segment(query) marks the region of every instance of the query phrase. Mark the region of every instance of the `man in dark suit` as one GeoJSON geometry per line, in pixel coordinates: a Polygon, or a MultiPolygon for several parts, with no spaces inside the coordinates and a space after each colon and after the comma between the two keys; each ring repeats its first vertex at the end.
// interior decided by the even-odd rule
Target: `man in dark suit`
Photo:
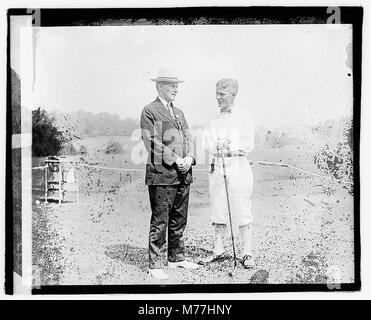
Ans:
{"type": "Polygon", "coordinates": [[[148,154],[145,181],[148,186],[150,203],[152,212],[149,235],[149,272],[155,279],[169,279],[163,268],[167,263],[169,267],[180,267],[194,269],[199,265],[185,260],[184,253],[185,248],[183,235],[187,220],[190,185],[192,181],[192,167],[195,163],[194,146],[187,122],[182,111],[173,105],[178,89],[178,83],[184,82],[166,70],[162,69],[158,73],[158,77],[151,80],[156,82],[156,88],[159,96],[142,110],[141,121],[142,138],[148,154]],[[167,261],[163,264],[162,255],[166,241],[166,230],[168,234],[168,242],[167,261]]]}

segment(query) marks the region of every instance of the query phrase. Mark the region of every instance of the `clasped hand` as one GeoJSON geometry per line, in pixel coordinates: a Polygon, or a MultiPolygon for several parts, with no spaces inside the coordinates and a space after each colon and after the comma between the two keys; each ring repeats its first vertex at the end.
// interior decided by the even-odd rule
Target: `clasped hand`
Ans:
{"type": "Polygon", "coordinates": [[[246,152],[240,149],[231,149],[231,140],[227,138],[225,139],[223,139],[219,138],[216,143],[215,146],[216,151],[215,155],[219,154],[220,156],[221,152],[227,152],[233,155],[238,156],[246,156],[246,152]]]}
{"type": "Polygon", "coordinates": [[[193,162],[193,158],[189,156],[184,157],[186,158],[182,158],[178,157],[175,162],[180,171],[184,174],[185,173],[189,170],[193,162]]]}
{"type": "Polygon", "coordinates": [[[224,139],[218,138],[216,142],[216,145],[215,146],[218,151],[223,149],[227,149],[229,148],[231,144],[231,140],[227,138],[224,139]]]}

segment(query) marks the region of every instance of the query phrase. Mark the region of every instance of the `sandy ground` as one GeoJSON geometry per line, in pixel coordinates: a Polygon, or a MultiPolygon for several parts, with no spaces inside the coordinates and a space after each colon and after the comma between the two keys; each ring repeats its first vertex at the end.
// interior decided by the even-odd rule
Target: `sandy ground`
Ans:
{"type": "MultiPolygon", "coordinates": [[[[160,283],[177,284],[237,283],[324,283],[333,281],[347,283],[354,281],[353,222],[353,199],[341,185],[318,178],[296,173],[286,168],[253,166],[254,188],[252,197],[254,221],[253,226],[253,252],[257,266],[249,271],[239,266],[233,279],[227,275],[233,263],[232,259],[190,271],[182,269],[166,269],[171,279],[160,283]]],[[[82,192],[79,202],[33,204],[33,256],[35,284],[50,285],[147,284],[158,283],[147,275],[148,252],[147,248],[150,214],[147,190],[142,176],[133,182],[102,189],[98,192],[82,192]]],[[[197,261],[211,252],[213,230],[209,219],[210,209],[208,201],[207,174],[198,172],[192,187],[187,228],[185,233],[186,253],[190,260],[197,261]]],[[[226,239],[227,250],[232,254],[230,239],[226,239]]],[[[269,161],[281,160],[270,155],[266,155],[269,161]]],[[[34,200],[38,199],[40,194],[35,193],[34,200]]],[[[299,164],[300,159],[290,161],[299,164]]],[[[259,160],[265,160],[259,155],[259,160]]]]}

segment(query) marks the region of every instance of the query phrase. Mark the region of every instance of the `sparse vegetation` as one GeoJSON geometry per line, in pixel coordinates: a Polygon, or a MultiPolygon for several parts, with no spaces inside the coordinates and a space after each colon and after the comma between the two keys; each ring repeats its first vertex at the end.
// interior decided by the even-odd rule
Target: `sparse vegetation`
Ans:
{"type": "MultiPolygon", "coordinates": [[[[351,120],[349,119],[343,123],[341,138],[342,137],[341,141],[332,146],[327,144],[318,152],[314,156],[314,162],[321,171],[332,176],[336,179],[346,182],[345,186],[351,194],[353,191],[353,185],[352,187],[353,178],[353,129],[351,120]]],[[[340,130],[333,125],[325,129],[340,130]]]]}

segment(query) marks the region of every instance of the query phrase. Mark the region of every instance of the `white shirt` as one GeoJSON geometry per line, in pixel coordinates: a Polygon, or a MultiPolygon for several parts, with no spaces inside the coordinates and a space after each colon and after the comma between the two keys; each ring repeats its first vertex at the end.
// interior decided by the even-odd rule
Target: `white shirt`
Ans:
{"type": "Polygon", "coordinates": [[[173,108],[168,105],[172,102],[168,102],[160,97],[159,95],[158,97],[160,100],[170,113],[175,120],[174,111],[173,113],[173,108]]]}
{"type": "Polygon", "coordinates": [[[218,144],[218,140],[223,142],[229,139],[230,143],[230,151],[235,152],[241,150],[247,153],[253,150],[254,146],[254,130],[252,118],[248,112],[243,109],[233,106],[232,108],[232,112],[219,113],[206,122],[204,135],[205,139],[205,148],[206,152],[212,155],[216,154],[216,147],[218,144]]]}
{"type": "MultiPolygon", "coordinates": [[[[160,97],[159,95],[158,97],[162,103],[167,109],[175,120],[175,114],[174,116],[173,108],[168,106],[170,105],[169,104],[172,102],[168,102],[160,97]]],[[[177,161],[179,158],[180,157],[177,157],[177,161]]],[[[192,158],[193,160],[193,157],[192,158]]]]}

